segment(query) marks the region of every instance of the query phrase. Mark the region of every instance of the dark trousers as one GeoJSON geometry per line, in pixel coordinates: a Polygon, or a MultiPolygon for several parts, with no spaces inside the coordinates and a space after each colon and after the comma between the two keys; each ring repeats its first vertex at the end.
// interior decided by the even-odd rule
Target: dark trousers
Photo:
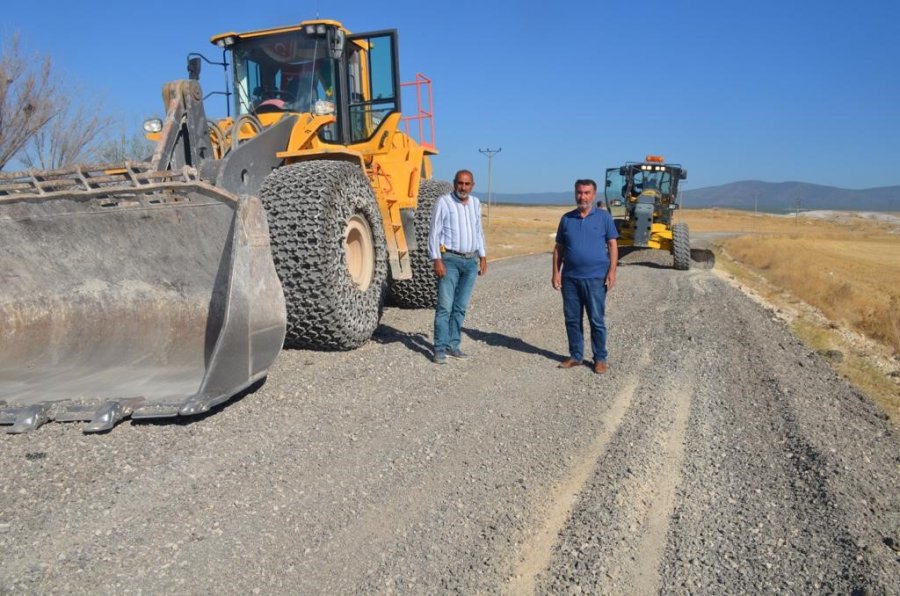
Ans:
{"type": "Polygon", "coordinates": [[[561,289],[564,315],[568,340],[570,357],[577,361],[583,360],[584,352],[583,315],[586,311],[591,333],[591,344],[594,362],[606,361],[608,355],[606,349],[607,331],[604,320],[606,291],[605,278],[576,279],[563,276],[561,289]]]}

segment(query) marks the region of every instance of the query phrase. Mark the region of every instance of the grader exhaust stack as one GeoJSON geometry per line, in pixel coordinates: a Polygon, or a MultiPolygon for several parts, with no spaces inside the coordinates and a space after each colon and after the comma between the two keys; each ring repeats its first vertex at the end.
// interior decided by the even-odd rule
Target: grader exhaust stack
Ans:
{"type": "Polygon", "coordinates": [[[87,420],[86,432],[107,430],[123,418],[169,417],[201,413],[263,378],[283,345],[286,316],[282,289],[272,261],[266,215],[256,197],[239,197],[200,181],[192,168],[159,172],[148,164],[113,164],[51,172],[0,175],[0,396],[0,423],[13,433],[29,431],[49,420],[87,420]]]}

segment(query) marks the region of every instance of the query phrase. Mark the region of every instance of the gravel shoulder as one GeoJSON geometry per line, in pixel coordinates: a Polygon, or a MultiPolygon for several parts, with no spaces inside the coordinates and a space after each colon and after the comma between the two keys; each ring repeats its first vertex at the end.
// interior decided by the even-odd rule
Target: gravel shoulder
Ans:
{"type": "Polygon", "coordinates": [[[848,592],[897,593],[900,585],[900,443],[883,415],[792,336],[772,314],[702,268],[673,272],[668,255],[643,251],[626,256],[609,303],[611,373],[555,369],[566,348],[559,295],[549,285],[548,254],[497,261],[476,287],[465,329],[464,347],[474,358],[437,367],[429,361],[431,312],[387,309],[374,339],[351,353],[282,352],[266,383],[209,415],[183,422],[127,422],[105,435],[82,435],[77,424],[51,424],[32,434],[0,437],[4,479],[0,494],[0,592],[130,593],[135,592],[314,593],[559,592],[848,592]]]}

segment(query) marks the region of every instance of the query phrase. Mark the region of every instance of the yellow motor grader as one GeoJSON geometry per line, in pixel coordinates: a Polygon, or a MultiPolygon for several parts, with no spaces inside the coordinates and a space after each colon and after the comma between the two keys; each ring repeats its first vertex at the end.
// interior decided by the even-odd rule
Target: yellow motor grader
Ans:
{"type": "Polygon", "coordinates": [[[643,162],[627,162],[624,166],[606,169],[605,198],[606,207],[612,216],[620,236],[618,241],[620,246],[644,247],[669,251],[673,256],[674,268],[678,270],[689,270],[691,257],[689,230],[686,222],[674,223],[675,211],[679,208],[678,197],[678,183],[687,178],[687,170],[676,164],[667,164],[662,156],[648,155],[643,162]]]}
{"type": "Polygon", "coordinates": [[[434,303],[434,284],[426,244],[432,201],[451,186],[431,179],[430,155],[435,155],[432,108],[422,109],[422,88],[430,100],[430,80],[417,76],[418,113],[402,116],[396,30],[352,34],[338,21],[317,19],[279,28],[213,36],[231,68],[233,116],[211,121],[207,116],[199,83],[200,57],[188,59],[188,77],[163,86],[164,118],[145,121],[145,130],[156,145],[149,162],[84,165],[53,171],[31,171],[0,175],[0,424],[15,433],[31,430],[50,420],[85,420],[85,432],[107,431],[123,418],[170,417],[203,413],[264,378],[282,346],[328,350],[352,349],[367,341],[377,326],[386,296],[403,307],[426,307],[434,303]],[[418,139],[408,132],[411,123],[419,127],[418,139]]]}

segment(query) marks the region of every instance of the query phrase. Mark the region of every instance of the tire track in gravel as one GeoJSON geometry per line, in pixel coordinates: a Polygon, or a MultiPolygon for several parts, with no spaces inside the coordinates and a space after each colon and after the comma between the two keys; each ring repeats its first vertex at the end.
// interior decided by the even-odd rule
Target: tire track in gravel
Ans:
{"type": "Polygon", "coordinates": [[[601,430],[577,464],[570,471],[567,478],[555,489],[549,499],[551,504],[547,512],[542,526],[521,551],[519,557],[520,561],[504,592],[508,594],[530,594],[534,592],[536,576],[549,566],[559,534],[570,514],[579,494],[590,476],[612,437],[617,431],[631,403],[638,381],[634,376],[625,382],[625,387],[616,397],[611,407],[598,422],[601,430]]]}
{"type": "MultiPolygon", "coordinates": [[[[636,346],[648,346],[648,356],[628,366],[640,372],[640,382],[627,415],[587,483],[562,531],[550,565],[539,577],[535,592],[551,594],[574,589],[594,593],[654,593],[660,586],[660,568],[663,564],[677,487],[680,483],[684,457],[684,441],[697,376],[693,362],[682,357],[686,348],[678,341],[661,342],[656,339],[686,337],[685,330],[698,311],[684,304],[680,297],[693,291],[692,274],[667,277],[660,276],[651,287],[625,288],[621,301],[626,309],[639,309],[652,305],[654,325],[626,330],[626,336],[618,338],[626,354],[636,346]]],[[[634,321],[634,313],[624,317],[634,321]]]]}
{"type": "MultiPolygon", "coordinates": [[[[637,594],[657,594],[662,582],[660,570],[663,565],[672,516],[675,509],[676,491],[681,482],[685,455],[685,441],[692,400],[697,381],[697,376],[693,364],[681,364],[685,371],[676,370],[675,373],[686,373],[686,378],[675,379],[674,386],[666,390],[670,397],[663,401],[674,405],[674,419],[670,427],[664,431],[665,450],[662,459],[661,475],[651,480],[654,497],[649,507],[636,557],[622,582],[629,592],[637,594]]],[[[674,317],[666,317],[665,334],[667,338],[686,337],[687,321],[701,314],[694,301],[674,317]]],[[[673,278],[670,284],[672,295],[687,294],[686,285],[690,290],[690,294],[703,291],[702,277],[695,272],[680,278],[673,278]]]]}
{"type": "Polygon", "coordinates": [[[666,452],[663,468],[663,475],[655,480],[655,497],[647,513],[646,529],[642,536],[637,555],[627,577],[623,579],[623,584],[630,587],[629,592],[636,594],[657,594],[661,584],[660,568],[663,563],[672,514],[675,508],[676,487],[680,484],[684,457],[684,443],[693,386],[676,392],[673,398],[675,405],[675,418],[666,441],[666,452]]]}
{"type": "MultiPolygon", "coordinates": [[[[501,361],[458,363],[454,365],[473,368],[454,373],[454,394],[480,396],[494,406],[486,412],[500,415],[500,425],[517,430],[520,437],[496,453],[501,456],[512,451],[529,451],[532,463],[524,467],[514,459],[510,464],[514,479],[521,473],[527,474],[528,491],[517,507],[498,512],[484,511],[478,516],[467,515],[469,520],[481,518],[488,531],[482,528],[482,539],[475,544],[443,545],[445,549],[472,549],[467,556],[483,565],[476,576],[482,581],[460,581],[459,572],[471,574],[472,568],[459,568],[457,563],[443,571],[442,590],[469,592],[495,591],[500,580],[507,578],[513,552],[509,552],[509,545],[519,543],[519,534],[528,535],[531,525],[523,521],[531,516],[532,503],[543,503],[542,495],[551,491],[541,489],[541,485],[552,478],[535,477],[534,462],[553,462],[553,453],[542,455],[544,447],[535,450],[534,442],[541,437],[529,435],[548,425],[535,423],[577,395],[579,402],[586,399],[580,409],[587,416],[576,424],[569,420],[565,427],[576,441],[597,421],[609,415],[610,404],[605,400],[595,400],[590,394],[603,379],[592,374],[586,369],[571,372],[556,370],[553,350],[546,348],[548,319],[557,325],[558,296],[523,287],[522,277],[493,269],[504,290],[481,297],[467,333],[479,348],[503,346],[509,355],[501,361]],[[503,313],[503,318],[484,317],[482,313],[503,313]],[[487,322],[492,332],[478,331],[487,322]],[[510,295],[520,296],[520,300],[510,301],[510,295]],[[509,520],[514,517],[516,521],[510,528],[509,520]],[[538,490],[530,490],[535,482],[538,490]]],[[[482,431],[480,436],[469,436],[467,442],[456,447],[458,459],[476,461],[490,443],[484,444],[489,433],[482,431]]],[[[439,465],[434,471],[434,480],[454,476],[451,469],[439,465]]],[[[493,478],[509,477],[510,470],[495,470],[493,478]]],[[[524,477],[514,481],[515,489],[526,489],[524,477]]],[[[550,348],[560,349],[565,343],[558,337],[556,346],[550,341],[550,348]]],[[[415,522],[416,516],[405,510],[404,517],[415,522]]],[[[574,455],[566,455],[557,461],[579,459],[574,455]]]]}

